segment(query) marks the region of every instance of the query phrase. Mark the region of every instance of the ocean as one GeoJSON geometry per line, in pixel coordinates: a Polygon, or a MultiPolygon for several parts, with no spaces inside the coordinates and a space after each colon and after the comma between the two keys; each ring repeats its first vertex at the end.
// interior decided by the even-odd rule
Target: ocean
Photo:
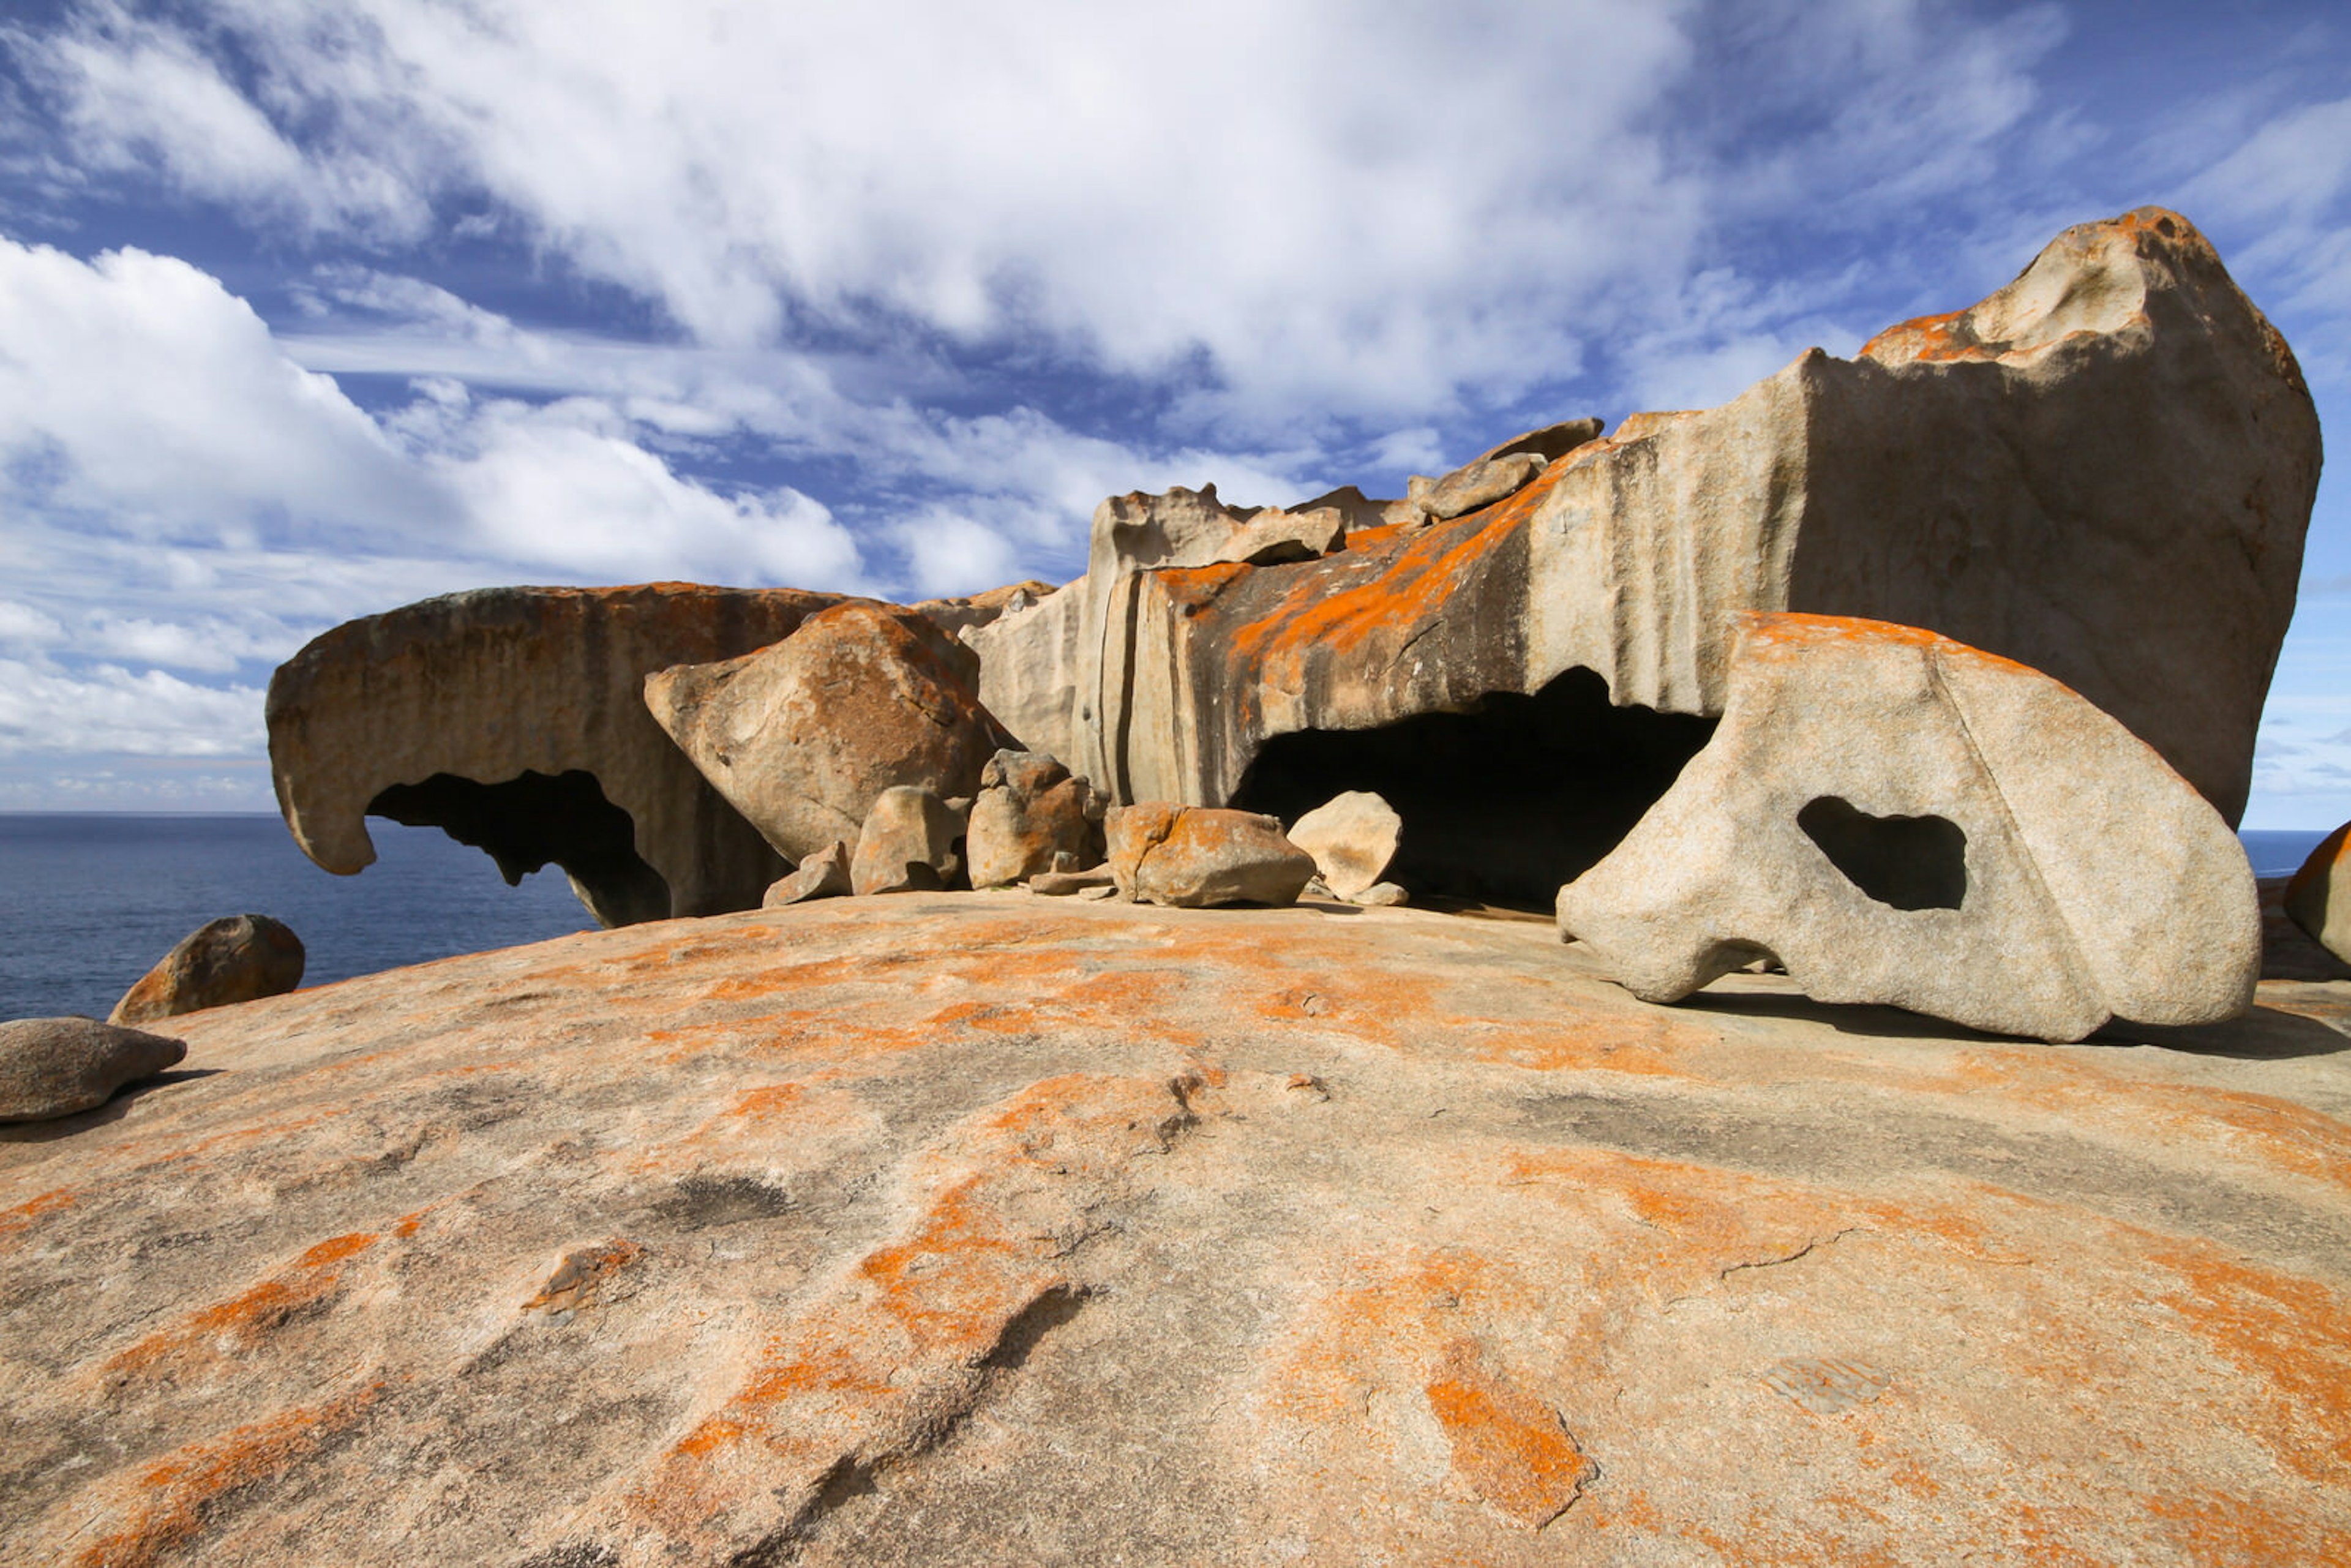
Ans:
{"type": "Polygon", "coordinates": [[[0,814],[0,1019],[71,1014],[104,1018],[122,994],[178,941],[210,919],[244,913],[267,914],[290,926],[306,946],[305,986],[464,953],[528,943],[593,927],[559,870],[550,867],[508,888],[487,856],[432,828],[411,828],[371,817],[367,825],[380,859],[357,876],[332,876],[307,860],[276,814],[0,814]]]}
{"type": "MultiPolygon", "coordinates": [[[[304,858],[276,815],[146,815],[87,813],[0,815],[0,1019],[78,1013],[100,1018],[173,944],[210,918],[249,912],[272,915],[288,925],[307,946],[306,986],[464,953],[529,943],[593,926],[559,872],[549,868],[508,889],[486,856],[433,830],[369,819],[380,860],[357,877],[330,876],[304,858]]],[[[2258,876],[2290,875],[2324,835],[2318,831],[2241,833],[2258,876]]]]}

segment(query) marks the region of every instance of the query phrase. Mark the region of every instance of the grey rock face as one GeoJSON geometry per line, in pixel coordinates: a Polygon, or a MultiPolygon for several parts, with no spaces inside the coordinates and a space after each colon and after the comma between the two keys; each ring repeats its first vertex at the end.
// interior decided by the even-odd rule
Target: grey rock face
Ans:
{"type": "Polygon", "coordinates": [[[913,612],[854,601],[810,616],[790,637],[740,659],[662,670],[645,679],[644,700],[653,716],[702,773],[779,853],[799,862],[836,841],[854,841],[868,804],[885,789],[914,785],[944,796],[970,794],[987,758],[1007,738],[978,701],[977,661],[971,651],[913,612]]]}
{"type": "Polygon", "coordinates": [[[964,882],[965,815],[933,791],[917,787],[901,786],[886,789],[875,798],[866,814],[852,865],[852,891],[860,896],[899,892],[935,891],[956,887],[964,882]]]}
{"type": "Polygon", "coordinates": [[[1671,715],[1720,715],[1733,618],[1741,610],[1812,612],[1920,625],[2049,673],[2129,726],[2231,820],[2241,811],[2262,697],[2291,612],[2322,452],[2316,414],[2292,351],[2180,215],[2151,208],[2064,231],[2011,284],[1969,309],[1893,327],[1848,361],[1811,350],[1728,403],[1702,412],[1633,414],[1604,438],[1570,445],[1507,499],[1422,529],[1374,534],[1313,560],[1239,571],[1178,567],[1176,554],[1127,551],[1114,516],[1101,517],[1086,581],[968,634],[983,653],[982,695],[1029,744],[1061,755],[1117,802],[1246,803],[1245,783],[1272,740],[1306,732],[1365,734],[1426,715],[1465,713],[1493,695],[1534,695],[1580,670],[1597,675],[1614,706],[1671,715]]]}
{"type": "Polygon", "coordinates": [[[850,894],[853,891],[850,849],[838,840],[804,859],[795,870],[771,885],[763,899],[763,908],[781,907],[820,898],[850,894]]]}
{"type": "Polygon", "coordinates": [[[298,988],[307,957],[302,943],[287,926],[269,916],[248,914],[211,921],[181,941],[124,995],[110,1014],[110,1023],[126,1025],[282,994],[298,988]]]}
{"type": "Polygon", "coordinates": [[[2082,1039],[2114,1017],[2160,1026],[2227,1020],[2249,1008],[2260,967],[2261,923],[2251,869],[2229,825],[2149,747],[2077,695],[2037,672],[1912,628],[1834,617],[1749,615],[1731,672],[1729,701],[1717,735],[1613,853],[1559,894],[1558,921],[1645,1000],[1673,1001],[1766,954],[1817,1000],[1887,1003],[1986,1030],[2060,1040],[2082,1039]]]}
{"type": "Polygon", "coordinates": [[[1109,862],[1120,893],[1134,900],[1175,907],[1202,907],[1239,903],[1281,904],[1294,903],[1314,873],[1314,859],[1284,836],[1278,819],[1238,810],[1180,807],[1163,801],[1113,810],[1106,820],[1109,862]]]}
{"type": "Polygon", "coordinates": [[[1042,873],[1098,864],[1102,858],[1102,802],[1086,780],[1074,778],[1058,760],[1045,754],[1010,750],[999,750],[983,769],[980,790],[970,810],[967,848],[969,879],[975,889],[1011,885],[1042,873]]]}
{"type": "Polygon", "coordinates": [[[124,1085],[158,1073],[183,1060],[187,1047],[181,1040],[77,1017],[18,1020],[0,1025],[0,1122],[48,1120],[101,1105],[124,1085]]]}
{"type": "Polygon", "coordinates": [[[1335,896],[1353,901],[1380,882],[1399,844],[1403,820],[1380,795],[1368,791],[1347,791],[1302,815],[1287,831],[1288,840],[1312,856],[1319,873],[1335,896]]]}

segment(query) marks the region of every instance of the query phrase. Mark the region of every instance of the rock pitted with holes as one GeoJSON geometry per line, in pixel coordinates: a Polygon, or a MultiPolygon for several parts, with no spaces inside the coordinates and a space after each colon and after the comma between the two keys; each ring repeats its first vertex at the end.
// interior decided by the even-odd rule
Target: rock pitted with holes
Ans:
{"type": "Polygon", "coordinates": [[[1886,1003],[1991,1030],[2056,1040],[2081,1040],[2115,1015],[2154,1025],[2209,1022],[2237,1016],[2250,1004],[2261,961],[2261,919],[2252,876],[2241,845],[2219,814],[2145,744],[2072,691],[2035,671],[1915,629],[1830,616],[1750,615],[1744,621],[1725,716],[1713,739],[1609,857],[1559,893],[1561,930],[1590,946],[1635,995],[1671,1002],[1766,953],[1809,994],[1822,1000],[1886,1003]]]}

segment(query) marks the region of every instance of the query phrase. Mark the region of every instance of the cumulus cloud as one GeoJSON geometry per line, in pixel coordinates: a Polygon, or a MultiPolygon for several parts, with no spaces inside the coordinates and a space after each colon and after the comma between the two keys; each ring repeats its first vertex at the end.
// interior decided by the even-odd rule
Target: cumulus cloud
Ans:
{"type": "Polygon", "coordinates": [[[1440,9],[1215,0],[1176,13],[1053,0],[979,8],[926,0],[836,7],[691,0],[651,9],[622,0],[459,5],[365,0],[329,10],[282,0],[215,0],[206,35],[235,39],[236,71],[180,27],[104,6],[55,34],[21,37],[87,162],[160,158],[183,189],[226,197],[273,193],[255,210],[399,229],[423,211],[481,207],[575,269],[654,298],[698,342],[745,349],[811,326],[872,340],[914,329],[965,343],[1038,337],[1071,362],[1173,385],[1173,412],[1225,430],[1499,409],[1580,372],[1592,351],[1689,268],[1721,222],[1798,197],[1876,212],[1981,183],[1994,147],[2033,107],[2031,68],[2062,31],[2046,6],[1987,20],[1945,5],[1881,0],[1707,8],[1691,0],[1587,0],[1440,9]],[[218,137],[163,135],[173,111],[221,128],[218,137]],[[1736,92],[1692,74],[1700,65],[1740,74],[1736,92]]]}

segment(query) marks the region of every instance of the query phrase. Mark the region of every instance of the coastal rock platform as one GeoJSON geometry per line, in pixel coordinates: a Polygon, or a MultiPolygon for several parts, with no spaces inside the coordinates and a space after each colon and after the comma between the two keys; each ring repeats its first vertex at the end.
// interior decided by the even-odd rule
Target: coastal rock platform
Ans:
{"type": "Polygon", "coordinates": [[[2109,1028],[2078,1047],[2003,1040],[1886,1009],[1816,1005],[1775,976],[1736,974],[1675,1008],[1636,1001],[1544,923],[1334,905],[1208,912],[997,894],[844,900],[590,933],[183,1016],[182,1068],[100,1108],[0,1141],[0,1561],[96,1563],[2314,1563],[2351,1559],[2351,983],[2266,980],[2247,1019],[2187,1030],[2109,1028]]]}

